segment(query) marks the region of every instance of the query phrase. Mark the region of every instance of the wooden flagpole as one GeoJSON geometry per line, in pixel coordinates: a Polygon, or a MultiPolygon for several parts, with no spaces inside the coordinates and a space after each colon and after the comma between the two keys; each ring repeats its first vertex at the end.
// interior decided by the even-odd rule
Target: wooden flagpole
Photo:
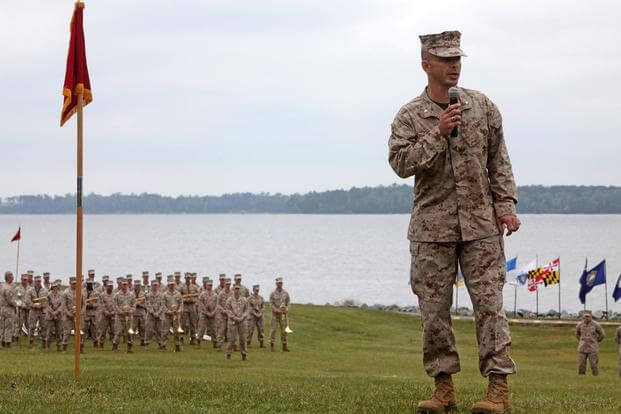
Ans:
{"type": "Polygon", "coordinates": [[[76,248],[76,281],[75,304],[76,308],[75,319],[74,352],[74,376],[77,381],[80,377],[80,356],[81,326],[82,284],[82,258],[83,236],[83,219],[82,196],[83,164],[83,93],[79,93],[77,104],[77,189],[76,193],[77,205],[76,248]]]}

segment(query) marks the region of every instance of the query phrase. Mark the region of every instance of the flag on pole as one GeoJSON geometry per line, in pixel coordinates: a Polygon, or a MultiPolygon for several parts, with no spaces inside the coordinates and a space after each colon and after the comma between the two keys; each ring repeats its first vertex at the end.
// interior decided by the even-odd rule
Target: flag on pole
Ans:
{"type": "Polygon", "coordinates": [[[517,256],[511,259],[506,262],[506,271],[508,272],[516,269],[517,265],[517,256]]]}
{"type": "Polygon", "coordinates": [[[64,99],[61,113],[60,126],[62,127],[71,116],[76,113],[78,96],[82,92],[84,99],[84,106],[88,105],[92,100],[92,96],[86,58],[85,41],[83,26],[83,16],[84,2],[76,1],[74,10],[70,26],[71,35],[67,59],[66,71],[63,92],[64,99]]]}
{"type": "Polygon", "coordinates": [[[596,266],[588,271],[585,269],[582,274],[579,281],[580,285],[579,298],[581,303],[584,304],[586,299],[586,296],[595,286],[606,283],[605,259],[596,266]]]}
{"type": "Polygon", "coordinates": [[[543,276],[543,279],[545,287],[555,284],[560,283],[560,258],[556,258],[553,262],[550,263],[547,267],[548,272],[543,276]]]}
{"type": "Polygon", "coordinates": [[[21,227],[20,225],[17,232],[11,240],[10,242],[18,241],[21,240],[21,227]]]}
{"type": "Polygon", "coordinates": [[[518,269],[514,269],[507,272],[507,283],[517,287],[525,285],[528,280],[528,272],[536,268],[536,260],[532,260],[532,261],[518,269]]]}
{"type": "Polygon", "coordinates": [[[613,293],[613,297],[616,303],[621,297],[621,274],[620,274],[614,289],[613,293]]]}

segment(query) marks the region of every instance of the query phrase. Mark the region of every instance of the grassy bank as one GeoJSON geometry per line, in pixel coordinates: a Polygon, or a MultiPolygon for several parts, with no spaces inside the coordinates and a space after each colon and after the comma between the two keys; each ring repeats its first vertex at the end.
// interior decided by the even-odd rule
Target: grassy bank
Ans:
{"type": "MultiPolygon", "coordinates": [[[[145,351],[138,346],[135,354],[112,353],[108,342],[105,352],[94,351],[89,342],[82,360],[83,372],[81,381],[73,382],[73,353],[30,351],[25,348],[0,349],[0,412],[131,412],[215,412],[267,412],[394,413],[411,412],[413,403],[430,394],[432,382],[422,370],[420,319],[414,316],[367,310],[295,305],[292,315],[291,353],[285,353],[258,349],[255,342],[250,350],[248,362],[242,362],[238,353],[231,361],[209,347],[198,350],[186,346],[184,353],[145,351]]],[[[618,376],[616,347],[611,338],[613,330],[609,327],[600,357],[600,377],[577,377],[576,372],[576,343],[572,327],[540,326],[513,326],[512,356],[518,364],[519,374],[510,378],[514,412],[547,413],[600,413],[621,411],[621,380],[618,376]]],[[[462,372],[455,378],[461,412],[469,412],[469,406],[483,394],[486,382],[478,373],[476,342],[472,321],[455,321],[455,329],[462,361],[462,372]]]]}

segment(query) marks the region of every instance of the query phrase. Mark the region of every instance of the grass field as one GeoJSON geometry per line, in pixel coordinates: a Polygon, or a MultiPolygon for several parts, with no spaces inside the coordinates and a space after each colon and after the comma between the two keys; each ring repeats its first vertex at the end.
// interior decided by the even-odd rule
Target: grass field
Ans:
{"type": "MultiPolygon", "coordinates": [[[[236,412],[379,413],[412,413],[414,403],[431,392],[432,380],[425,375],[422,366],[420,318],[411,316],[371,310],[295,305],[291,316],[293,333],[290,338],[291,353],[273,352],[258,348],[255,342],[250,350],[248,362],[242,362],[238,353],[231,362],[225,360],[225,354],[205,346],[199,350],[186,346],[183,353],[145,351],[137,346],[134,354],[112,353],[108,342],[105,351],[95,351],[89,342],[82,360],[82,379],[78,382],[73,381],[73,354],[46,353],[22,348],[0,349],[0,412],[109,412],[188,413],[203,412],[226,413],[236,412]]],[[[608,327],[600,356],[600,377],[576,376],[576,341],[571,327],[538,326],[512,326],[513,345],[511,354],[518,365],[518,374],[509,378],[514,413],[602,413],[621,412],[621,380],[618,376],[616,346],[611,338],[613,331],[608,327]]],[[[462,362],[462,372],[455,377],[460,412],[469,412],[469,408],[484,392],[487,382],[479,375],[473,322],[459,321],[454,324],[462,362]]]]}

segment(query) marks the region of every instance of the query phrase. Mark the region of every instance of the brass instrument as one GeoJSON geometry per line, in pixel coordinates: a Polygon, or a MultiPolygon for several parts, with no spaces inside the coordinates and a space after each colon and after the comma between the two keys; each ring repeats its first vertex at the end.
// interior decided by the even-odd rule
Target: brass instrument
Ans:
{"type": "Polygon", "coordinates": [[[198,298],[199,294],[197,293],[190,293],[192,294],[188,294],[182,295],[183,302],[186,303],[193,299],[194,299],[198,298]]]}
{"type": "Polygon", "coordinates": [[[87,299],[86,298],[85,302],[87,305],[91,305],[95,304],[98,300],[98,298],[96,297],[91,297],[87,299]]]}
{"type": "Polygon", "coordinates": [[[286,307],[284,304],[280,306],[281,311],[284,315],[285,319],[285,332],[288,334],[293,333],[289,326],[288,315],[288,310],[287,312],[286,307]]]}
{"type": "Polygon", "coordinates": [[[144,305],[145,303],[145,296],[140,296],[142,297],[138,297],[135,302],[138,305],[144,305]]]}
{"type": "MultiPolygon", "coordinates": [[[[185,332],[184,331],[181,327],[181,316],[177,311],[177,307],[176,305],[172,307],[173,315],[173,326],[175,322],[176,319],[177,325],[176,333],[178,334],[182,334],[185,332]]],[[[170,330],[171,334],[174,334],[173,328],[171,326],[170,330]]]]}
{"type": "MultiPolygon", "coordinates": [[[[72,306],[72,312],[74,316],[74,321],[75,323],[76,305],[72,306]]],[[[75,329],[72,329],[71,331],[71,335],[75,335],[75,329]]],[[[80,335],[84,335],[84,333],[82,329],[80,329],[80,335]]]]}
{"type": "Polygon", "coordinates": [[[129,306],[125,306],[123,309],[124,313],[125,327],[128,327],[127,331],[128,335],[134,335],[135,333],[133,329],[133,316],[127,313],[131,310],[129,306]],[[129,324],[128,322],[129,319],[129,324]]]}

